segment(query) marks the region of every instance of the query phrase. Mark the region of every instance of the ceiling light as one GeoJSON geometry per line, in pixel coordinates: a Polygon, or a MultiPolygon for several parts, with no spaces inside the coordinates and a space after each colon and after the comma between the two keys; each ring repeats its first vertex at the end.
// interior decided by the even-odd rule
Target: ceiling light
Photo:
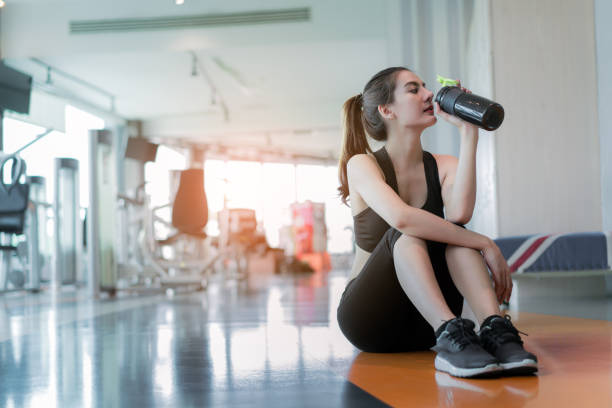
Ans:
{"type": "Polygon", "coordinates": [[[0,8],[4,7],[5,6],[5,2],[4,0],[0,0],[0,8]]]}
{"type": "MultiPolygon", "coordinates": [[[[184,0],[175,0],[176,5],[180,5],[184,4],[184,0]]],[[[3,0],[0,0],[1,1],[3,0]]]]}

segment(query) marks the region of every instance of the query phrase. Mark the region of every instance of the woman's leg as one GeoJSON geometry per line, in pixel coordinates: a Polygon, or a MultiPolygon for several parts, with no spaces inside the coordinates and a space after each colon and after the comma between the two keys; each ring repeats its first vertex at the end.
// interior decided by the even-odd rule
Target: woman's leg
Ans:
{"type": "Polygon", "coordinates": [[[442,323],[455,317],[448,305],[442,293],[433,268],[426,242],[422,239],[406,235],[402,235],[396,242],[393,253],[394,261],[398,279],[404,291],[415,306],[435,331],[442,323]]]}
{"type": "Polygon", "coordinates": [[[448,246],[446,254],[448,267],[455,284],[467,300],[475,314],[481,326],[479,336],[484,349],[497,358],[500,365],[505,373],[520,374],[531,374],[538,369],[537,357],[524,349],[519,333],[510,320],[500,317],[500,312],[498,304],[487,269],[486,264],[481,254],[474,249],[456,246],[448,246]]]}
{"type": "Polygon", "coordinates": [[[486,317],[493,315],[499,315],[500,311],[499,307],[485,261],[480,252],[475,249],[452,245],[448,245],[446,249],[446,258],[449,271],[455,285],[461,293],[466,299],[477,319],[479,324],[483,322],[486,317]]]}
{"type": "Polygon", "coordinates": [[[396,352],[416,350],[426,350],[435,345],[436,341],[434,331],[442,321],[461,314],[463,298],[454,285],[446,267],[443,246],[404,235],[391,227],[382,238],[357,277],[347,287],[342,296],[337,315],[340,328],[349,341],[359,349],[371,352],[396,352]],[[415,298],[417,305],[411,301],[411,296],[415,298]],[[422,314],[427,314],[430,323],[422,314]]]}

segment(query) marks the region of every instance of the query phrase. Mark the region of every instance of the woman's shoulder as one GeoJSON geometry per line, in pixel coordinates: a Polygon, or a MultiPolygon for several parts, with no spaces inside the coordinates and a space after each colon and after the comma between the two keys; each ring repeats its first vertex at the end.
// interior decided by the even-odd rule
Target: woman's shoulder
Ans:
{"type": "Polygon", "coordinates": [[[351,203],[351,210],[353,217],[369,207],[361,197],[358,191],[359,180],[364,177],[371,177],[371,173],[378,171],[382,178],[384,179],[384,174],[373,154],[369,153],[353,155],[347,163],[347,175],[350,201],[351,203]]]}
{"type": "Polygon", "coordinates": [[[353,166],[357,163],[361,163],[365,161],[373,160],[375,161],[374,155],[372,153],[368,152],[366,153],[362,153],[356,154],[350,157],[347,163],[347,165],[348,165],[352,164],[353,166]]]}
{"type": "Polygon", "coordinates": [[[383,173],[374,155],[370,152],[353,155],[348,161],[347,164],[347,170],[351,173],[351,169],[355,170],[368,171],[372,171],[373,167],[371,166],[374,165],[378,169],[379,173],[383,173]]]}

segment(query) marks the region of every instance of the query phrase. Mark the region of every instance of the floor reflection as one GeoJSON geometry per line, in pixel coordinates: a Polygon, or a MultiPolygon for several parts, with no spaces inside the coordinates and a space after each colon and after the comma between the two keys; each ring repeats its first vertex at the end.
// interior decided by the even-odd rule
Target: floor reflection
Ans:
{"type": "Polygon", "coordinates": [[[435,372],[435,378],[438,394],[438,406],[449,407],[524,407],[528,401],[533,399],[538,395],[539,379],[536,375],[517,379],[465,379],[457,378],[441,372],[435,372]]]}
{"type": "MultiPolygon", "coordinates": [[[[344,398],[354,399],[361,395],[365,401],[377,402],[356,386],[346,386],[346,379],[330,368],[330,363],[343,361],[355,352],[332,327],[335,323],[334,296],[328,284],[328,274],[291,277],[268,277],[269,281],[258,290],[237,285],[218,285],[203,293],[91,302],[74,293],[52,297],[41,297],[35,300],[9,299],[0,316],[0,326],[5,328],[5,341],[0,341],[0,372],[5,380],[0,385],[0,406],[90,407],[95,406],[287,406],[290,401],[308,401],[311,406],[341,406],[344,398]]],[[[333,290],[340,290],[342,276],[337,280],[333,290]]]]}
{"type": "Polygon", "coordinates": [[[178,407],[279,406],[432,406],[518,406],[533,405],[612,406],[612,323],[523,313],[513,314],[513,321],[529,335],[525,344],[541,358],[539,377],[522,377],[487,380],[462,380],[434,371],[433,352],[382,354],[360,353],[344,337],[337,326],[336,309],[346,281],[346,272],[300,276],[265,276],[266,283],[256,289],[234,285],[212,285],[206,292],[118,299],[92,302],[79,293],[3,297],[0,319],[0,407],[174,406],[178,407]]]}
{"type": "Polygon", "coordinates": [[[488,379],[464,379],[453,377],[445,373],[435,371],[433,367],[434,352],[421,352],[378,354],[361,352],[352,361],[348,374],[349,380],[379,399],[393,406],[433,406],[456,407],[522,407],[530,400],[537,397],[539,386],[538,376],[488,379]]]}

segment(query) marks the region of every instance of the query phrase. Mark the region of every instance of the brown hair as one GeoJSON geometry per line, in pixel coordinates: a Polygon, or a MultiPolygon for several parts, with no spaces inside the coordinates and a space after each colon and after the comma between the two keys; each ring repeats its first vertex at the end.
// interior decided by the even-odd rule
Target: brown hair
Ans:
{"type": "Polygon", "coordinates": [[[397,74],[402,70],[411,71],[406,67],[391,67],[376,73],[366,84],[363,93],[349,98],[343,105],[343,136],[342,149],[339,161],[339,177],[340,185],[338,189],[342,202],[347,205],[349,193],[347,174],[347,163],[353,155],[371,152],[366,136],[366,131],[374,140],[383,141],[387,139],[387,133],[384,121],[378,111],[378,106],[392,103],[397,74]]]}

